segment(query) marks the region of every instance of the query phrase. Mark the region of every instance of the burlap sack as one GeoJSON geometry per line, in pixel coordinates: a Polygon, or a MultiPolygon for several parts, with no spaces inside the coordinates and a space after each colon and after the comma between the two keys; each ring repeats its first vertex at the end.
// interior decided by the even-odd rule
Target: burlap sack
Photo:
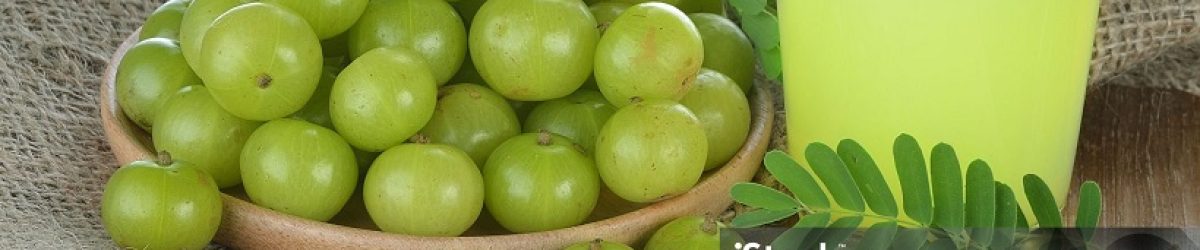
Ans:
{"type": "MultiPolygon", "coordinates": [[[[110,54],[121,41],[134,30],[157,3],[127,0],[0,0],[0,149],[0,248],[113,248],[99,221],[99,205],[104,183],[117,164],[106,146],[100,123],[97,102],[100,76],[110,54]]],[[[1093,63],[1092,82],[1169,87],[1200,92],[1197,81],[1200,77],[1200,43],[1182,49],[1179,45],[1196,39],[1200,28],[1200,3],[1190,0],[1111,0],[1104,3],[1097,35],[1095,59],[1093,63]],[[1143,64],[1169,51],[1161,60],[1143,64]]]]}

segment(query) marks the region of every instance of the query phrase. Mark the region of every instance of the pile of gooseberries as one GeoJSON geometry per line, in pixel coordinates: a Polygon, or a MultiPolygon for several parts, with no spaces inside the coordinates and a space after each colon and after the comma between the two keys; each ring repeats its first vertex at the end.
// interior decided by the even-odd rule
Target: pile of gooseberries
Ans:
{"type": "MultiPolygon", "coordinates": [[[[221,189],[240,189],[258,206],[307,220],[328,221],[353,202],[363,204],[370,220],[384,232],[422,236],[459,236],[486,213],[508,231],[520,233],[562,229],[588,221],[603,191],[634,203],[651,203],[682,194],[695,186],[704,172],[722,166],[740,149],[750,129],[750,112],[746,94],[753,80],[754,63],[748,40],[732,21],[710,7],[630,0],[594,3],[576,0],[170,0],[150,15],[141,31],[138,42],[125,53],[117,68],[115,96],[127,119],[150,134],[156,157],[118,168],[107,184],[101,206],[103,223],[118,245],[135,248],[202,248],[212,239],[222,219],[221,189]]],[[[690,218],[679,226],[689,233],[712,219],[690,218]]],[[[650,245],[687,238],[678,234],[652,238],[650,245]]],[[[598,241],[585,243],[604,247],[613,243],[598,241]]]]}

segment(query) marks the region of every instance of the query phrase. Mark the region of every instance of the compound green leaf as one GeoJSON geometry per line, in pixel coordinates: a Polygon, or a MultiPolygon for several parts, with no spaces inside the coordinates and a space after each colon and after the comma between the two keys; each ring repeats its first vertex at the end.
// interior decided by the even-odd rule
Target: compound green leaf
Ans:
{"type": "Polygon", "coordinates": [[[1091,239],[1100,216],[1102,200],[1101,191],[1097,183],[1091,181],[1087,181],[1079,188],[1079,199],[1076,217],[1076,226],[1081,232],[1085,240],[1091,239]]]}
{"type": "Polygon", "coordinates": [[[930,191],[925,159],[918,142],[911,136],[907,134],[901,134],[895,140],[893,146],[893,152],[897,174],[899,178],[905,214],[921,225],[928,226],[932,223],[933,206],[930,191]]]}
{"type": "Polygon", "coordinates": [[[820,143],[813,143],[808,145],[805,151],[806,158],[812,169],[821,180],[824,185],[837,204],[846,209],[855,212],[863,212],[865,207],[862,195],[846,167],[839,157],[831,148],[824,144],[820,143]]]}
{"type": "Polygon", "coordinates": [[[980,246],[989,246],[993,236],[993,227],[995,223],[996,211],[996,199],[995,182],[990,168],[987,163],[981,160],[975,160],[968,166],[966,184],[966,207],[965,220],[966,226],[971,230],[971,243],[980,246]]]}
{"type": "Polygon", "coordinates": [[[819,210],[830,209],[830,203],[827,197],[812,175],[785,152],[776,150],[770,152],[765,155],[764,160],[766,169],[798,199],[807,208],[819,210]]]}
{"type": "Polygon", "coordinates": [[[799,205],[798,201],[778,190],[755,183],[737,183],[731,189],[731,195],[734,200],[738,202],[752,207],[775,210],[796,210],[799,205]]]}
{"type": "Polygon", "coordinates": [[[1039,228],[1062,228],[1062,217],[1055,200],[1049,188],[1043,180],[1036,175],[1030,174],[1026,174],[1023,179],[1024,189],[1028,200],[1035,217],[1037,219],[1039,228]]]}
{"type": "Polygon", "coordinates": [[[881,215],[892,217],[898,216],[898,212],[896,202],[887,182],[884,179],[878,167],[875,162],[862,146],[853,140],[846,139],[841,141],[838,146],[837,152],[841,159],[846,165],[861,192],[866,203],[872,212],[881,215]]]}
{"type": "Polygon", "coordinates": [[[1017,226],[1017,219],[1019,208],[1014,193],[1010,187],[1002,183],[996,182],[995,187],[996,214],[994,226],[995,230],[991,244],[993,249],[1002,249],[1010,247],[1014,244],[1015,230],[1017,226]]]}
{"type": "Polygon", "coordinates": [[[964,227],[963,181],[960,166],[954,149],[948,145],[943,143],[935,146],[931,154],[931,175],[934,203],[934,225],[945,229],[960,229],[964,227]]]}

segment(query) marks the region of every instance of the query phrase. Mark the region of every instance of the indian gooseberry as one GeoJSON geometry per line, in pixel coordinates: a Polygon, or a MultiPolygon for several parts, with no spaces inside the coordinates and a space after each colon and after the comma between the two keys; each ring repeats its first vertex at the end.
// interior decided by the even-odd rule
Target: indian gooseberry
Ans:
{"type": "Polygon", "coordinates": [[[632,202],[645,203],[665,199],[685,192],[697,183],[704,168],[708,147],[704,129],[695,115],[685,107],[673,101],[657,99],[634,102],[613,114],[602,128],[597,139],[595,153],[599,174],[604,182],[617,196],[632,202]]]}
{"type": "Polygon", "coordinates": [[[424,236],[456,236],[461,234],[472,225],[481,213],[484,203],[484,182],[479,170],[465,152],[451,146],[438,144],[423,144],[421,139],[416,143],[398,145],[386,151],[377,158],[369,169],[364,181],[363,195],[366,208],[370,217],[383,231],[395,233],[424,236]]]}
{"type": "Polygon", "coordinates": [[[414,135],[429,122],[435,110],[437,95],[437,84],[428,66],[418,53],[403,47],[396,46],[375,49],[364,54],[355,60],[339,74],[330,92],[330,116],[337,131],[354,147],[371,152],[381,152],[393,146],[399,145],[414,135]]]}
{"type": "Polygon", "coordinates": [[[188,66],[177,43],[165,38],[151,38],[137,43],[127,51],[121,60],[116,72],[115,95],[124,114],[137,125],[148,131],[152,129],[154,120],[164,102],[184,86],[201,84],[201,80],[188,66]]]}
{"type": "Polygon", "coordinates": [[[622,2],[609,1],[607,2],[601,2],[590,5],[589,9],[596,20],[597,24],[597,28],[602,35],[609,25],[626,9],[632,6],[631,4],[622,2]]]}
{"type": "Polygon", "coordinates": [[[596,138],[601,129],[616,110],[597,90],[580,90],[569,96],[540,103],[531,111],[524,124],[524,132],[529,133],[546,131],[566,137],[589,153],[594,152],[596,138]]]}
{"type": "Polygon", "coordinates": [[[451,5],[444,0],[404,0],[402,1],[371,1],[367,9],[357,23],[349,30],[348,40],[351,57],[356,58],[375,48],[394,46],[404,47],[417,53],[426,61],[438,85],[446,84],[460,68],[467,53],[467,32],[462,20],[451,5]]]}
{"type": "Polygon", "coordinates": [[[194,71],[200,71],[200,61],[203,41],[205,35],[216,19],[229,10],[243,4],[254,2],[254,0],[193,0],[188,6],[181,20],[179,31],[179,42],[188,63],[194,71]]]}
{"type": "Polygon", "coordinates": [[[439,91],[437,104],[431,119],[419,133],[428,137],[431,143],[447,144],[463,150],[470,156],[476,165],[482,166],[496,147],[507,140],[521,133],[521,128],[517,117],[510,105],[503,97],[488,88],[474,84],[455,84],[442,87],[439,91]]]}
{"type": "Polygon", "coordinates": [[[158,161],[135,161],[116,170],[106,184],[100,207],[101,221],[116,244],[122,247],[137,249],[201,249],[208,245],[215,234],[221,222],[223,208],[221,194],[212,178],[194,165],[189,163],[170,159],[169,153],[162,152],[158,161]]]}
{"type": "Polygon", "coordinates": [[[317,86],[323,65],[320,42],[304,19],[292,12],[276,5],[264,3],[252,3],[235,7],[216,20],[205,35],[198,74],[220,105],[234,115],[247,120],[266,121],[286,116],[299,110],[305,105],[317,86]]]}
{"type": "Polygon", "coordinates": [[[704,59],[704,47],[700,36],[694,24],[680,11],[673,6],[658,2],[637,4],[625,10],[607,29],[597,45],[595,59],[595,76],[599,88],[608,101],[619,108],[629,104],[635,99],[664,99],[678,101],[689,91],[704,59]]]}
{"type": "Polygon", "coordinates": [[[198,85],[183,87],[165,103],[155,121],[156,126],[152,133],[154,148],[161,151],[169,151],[175,160],[189,162],[212,176],[219,187],[226,188],[241,184],[241,178],[239,156],[246,141],[260,123],[239,118],[231,114],[219,106],[213,98],[206,87],[198,85]]]}
{"type": "Polygon", "coordinates": [[[650,250],[690,249],[701,250],[716,250],[721,249],[721,241],[719,230],[723,225],[714,218],[707,216],[701,216],[691,215],[675,219],[659,228],[651,237],[643,249],[650,250]]]}
{"type": "Polygon", "coordinates": [[[696,86],[679,102],[692,112],[699,120],[705,130],[708,141],[708,155],[705,166],[706,170],[712,169],[722,166],[738,152],[748,136],[750,124],[750,113],[748,101],[743,93],[733,81],[719,72],[703,68],[697,77],[696,86]]]}
{"type": "Polygon", "coordinates": [[[173,0],[167,2],[160,6],[148,16],[139,33],[139,40],[144,40],[156,37],[174,40],[178,40],[182,20],[190,2],[182,0],[173,0]]]}
{"type": "Polygon", "coordinates": [[[369,0],[259,0],[262,2],[276,4],[286,7],[298,14],[306,20],[316,35],[321,39],[327,39],[343,33],[355,24],[367,7],[369,0]]]}
{"type": "Polygon", "coordinates": [[[580,224],[590,215],[598,200],[600,184],[592,159],[577,148],[575,144],[563,137],[546,132],[540,133],[528,133],[511,138],[499,146],[491,155],[483,169],[486,196],[484,200],[489,213],[506,229],[519,233],[544,231],[569,227],[580,224]]]}
{"type": "Polygon", "coordinates": [[[755,77],[755,53],[750,41],[737,25],[725,17],[709,13],[697,13],[688,15],[697,28],[703,41],[705,58],[703,67],[717,71],[729,77],[740,87],[743,92],[748,92],[753,85],[755,77]]]}
{"type": "Polygon", "coordinates": [[[287,214],[318,221],[327,221],[339,212],[346,203],[355,189],[359,175],[357,163],[353,150],[344,140],[331,129],[296,119],[284,118],[271,121],[258,128],[247,141],[240,155],[242,181],[246,193],[255,204],[287,214]]]}
{"type": "Polygon", "coordinates": [[[521,101],[540,101],[563,97],[577,90],[592,72],[593,57],[598,36],[595,21],[584,2],[574,0],[491,0],[485,2],[476,14],[470,32],[470,53],[478,72],[488,85],[506,98],[521,101]]]}

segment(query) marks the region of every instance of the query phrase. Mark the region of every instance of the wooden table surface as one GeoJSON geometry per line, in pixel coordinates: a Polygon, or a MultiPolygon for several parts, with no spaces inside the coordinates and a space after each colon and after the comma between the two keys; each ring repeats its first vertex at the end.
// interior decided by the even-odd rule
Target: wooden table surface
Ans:
{"type": "Polygon", "coordinates": [[[1093,180],[1100,184],[1103,196],[1103,210],[1100,226],[1111,227],[1200,227],[1200,97],[1180,91],[1112,86],[1102,86],[1089,90],[1080,135],[1071,194],[1065,212],[1069,225],[1073,225],[1076,196],[1075,191],[1083,180],[1093,180]]]}

